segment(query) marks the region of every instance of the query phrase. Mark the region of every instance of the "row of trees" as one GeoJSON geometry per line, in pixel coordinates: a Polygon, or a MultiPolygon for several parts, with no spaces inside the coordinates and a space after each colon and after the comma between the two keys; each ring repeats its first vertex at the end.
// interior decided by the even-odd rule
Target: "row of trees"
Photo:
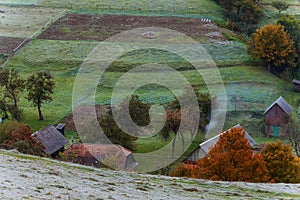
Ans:
{"type": "MultiPolygon", "coordinates": [[[[115,144],[121,145],[131,150],[135,150],[135,142],[138,136],[137,126],[145,126],[149,125],[150,121],[151,121],[149,113],[151,105],[146,102],[143,102],[137,95],[133,95],[128,99],[124,100],[117,109],[118,111],[114,119],[111,109],[105,114],[101,114],[97,120],[99,121],[104,133],[109,140],[115,144]],[[126,126],[126,132],[120,128],[116,122],[123,124],[123,121],[128,117],[123,114],[127,113],[127,106],[129,106],[129,114],[136,126],[126,126]],[[129,105],[125,104],[128,100],[129,105]]],[[[176,139],[181,137],[182,143],[182,147],[184,150],[184,139],[183,134],[190,134],[191,139],[192,141],[199,128],[204,129],[208,121],[211,105],[210,95],[206,94],[201,94],[197,93],[198,103],[200,111],[200,119],[199,124],[196,124],[196,120],[195,115],[199,115],[199,113],[195,113],[193,108],[188,106],[185,108],[181,108],[176,97],[170,104],[165,107],[166,111],[166,122],[163,128],[159,133],[162,138],[166,140],[170,139],[172,135],[174,136],[172,140],[173,148],[172,153],[174,153],[176,139]],[[178,131],[180,125],[184,126],[185,130],[189,130],[189,133],[182,133],[178,131]],[[181,120],[183,119],[189,119],[187,120],[181,120]]],[[[99,134],[97,130],[94,130],[93,121],[90,121],[84,124],[84,131],[91,134],[84,136],[83,142],[102,142],[100,141],[95,141],[95,138],[105,141],[105,139],[96,136],[99,134]]],[[[186,99],[190,98],[185,92],[183,95],[186,99]]],[[[144,134],[148,134],[146,131],[144,134]]]]}
{"type": "Polygon", "coordinates": [[[38,108],[39,115],[39,119],[43,121],[43,116],[41,110],[41,106],[43,103],[51,101],[54,87],[54,83],[53,78],[48,72],[38,72],[37,74],[33,74],[26,80],[22,79],[19,75],[17,70],[14,69],[0,68],[0,109],[4,116],[8,118],[8,112],[15,119],[19,121],[22,119],[22,110],[18,106],[20,96],[25,89],[27,90],[27,94],[26,99],[31,102],[35,106],[38,108]]]}
{"type": "Polygon", "coordinates": [[[254,153],[248,141],[245,137],[245,130],[241,128],[234,128],[220,136],[219,140],[206,157],[198,161],[196,167],[190,167],[183,165],[179,166],[177,170],[172,173],[173,176],[185,176],[195,178],[201,178],[213,180],[232,181],[257,182],[275,182],[296,183],[300,183],[300,160],[297,156],[293,155],[291,147],[284,144],[280,141],[276,143],[268,143],[260,153],[254,153]]]}

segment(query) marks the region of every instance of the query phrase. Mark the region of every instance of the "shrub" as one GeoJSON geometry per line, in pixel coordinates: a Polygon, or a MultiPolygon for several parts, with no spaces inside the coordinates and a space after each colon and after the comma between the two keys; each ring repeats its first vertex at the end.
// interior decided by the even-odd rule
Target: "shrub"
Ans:
{"type": "Polygon", "coordinates": [[[283,141],[279,141],[276,143],[270,143],[266,145],[262,152],[262,154],[266,163],[266,165],[269,171],[270,180],[274,182],[295,183],[299,183],[300,181],[300,162],[299,158],[292,153],[292,149],[289,144],[285,145],[281,142],[283,141]]]}
{"type": "Polygon", "coordinates": [[[18,128],[22,126],[22,123],[15,121],[4,121],[0,126],[0,144],[7,140],[11,139],[12,135],[12,132],[18,128]]]}
{"type": "Polygon", "coordinates": [[[197,166],[193,167],[192,165],[187,165],[183,164],[181,165],[174,171],[170,173],[170,176],[183,177],[187,177],[194,178],[198,177],[196,175],[196,172],[197,166]]]}
{"type": "Polygon", "coordinates": [[[43,152],[44,146],[36,140],[31,137],[31,135],[33,131],[29,125],[23,124],[19,122],[13,121],[7,121],[0,126],[0,134],[2,139],[0,143],[3,147],[5,147],[9,149],[17,149],[18,151],[22,153],[35,155],[39,156],[43,156],[47,155],[43,152]]]}

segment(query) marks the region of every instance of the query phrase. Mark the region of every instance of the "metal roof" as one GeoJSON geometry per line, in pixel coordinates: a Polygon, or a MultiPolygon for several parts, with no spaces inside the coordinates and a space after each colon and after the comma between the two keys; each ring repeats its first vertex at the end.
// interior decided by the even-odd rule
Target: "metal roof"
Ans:
{"type": "Polygon", "coordinates": [[[36,133],[34,135],[37,139],[39,141],[45,146],[45,152],[50,155],[54,153],[63,147],[64,147],[64,145],[68,143],[68,140],[51,124],[49,125],[47,125],[47,126],[36,133]]]}
{"type": "Polygon", "coordinates": [[[294,79],[293,82],[293,84],[296,84],[300,85],[300,80],[298,80],[294,79]]]}
{"type": "Polygon", "coordinates": [[[277,104],[285,113],[290,114],[292,111],[293,113],[293,108],[281,95],[272,105],[268,107],[264,113],[265,114],[275,105],[277,104]]]}
{"type": "MultiPolygon", "coordinates": [[[[225,133],[231,129],[231,128],[226,131],[215,136],[215,137],[208,139],[210,140],[205,141],[199,145],[202,150],[207,154],[208,154],[208,153],[214,145],[218,142],[220,135],[221,135],[225,133]]],[[[256,143],[252,137],[251,137],[246,131],[245,136],[249,143],[251,147],[255,146],[256,144],[256,143]]],[[[238,124],[232,128],[240,128],[238,127],[242,128],[243,127],[238,124]]]]}

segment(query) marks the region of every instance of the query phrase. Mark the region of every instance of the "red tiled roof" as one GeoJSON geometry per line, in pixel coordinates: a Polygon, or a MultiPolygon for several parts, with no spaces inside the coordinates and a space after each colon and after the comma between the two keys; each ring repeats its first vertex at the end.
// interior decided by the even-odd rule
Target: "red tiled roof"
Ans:
{"type": "Polygon", "coordinates": [[[98,160],[105,165],[108,165],[105,163],[106,159],[112,158],[116,158],[117,162],[115,167],[120,170],[130,170],[127,168],[134,166],[136,166],[137,163],[133,160],[131,160],[131,163],[126,161],[129,156],[133,156],[131,151],[119,145],[109,144],[94,144],[80,143],[76,143],[71,145],[68,149],[64,151],[64,154],[71,154],[82,157],[93,157],[98,160]]]}

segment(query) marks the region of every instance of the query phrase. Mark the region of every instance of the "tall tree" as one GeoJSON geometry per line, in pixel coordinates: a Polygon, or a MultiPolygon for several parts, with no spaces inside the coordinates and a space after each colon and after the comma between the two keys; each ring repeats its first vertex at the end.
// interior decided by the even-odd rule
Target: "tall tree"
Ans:
{"type": "MultiPolygon", "coordinates": [[[[284,25],[284,30],[289,34],[290,34],[291,39],[295,42],[294,46],[296,50],[297,54],[297,55],[300,55],[300,20],[296,19],[295,16],[288,15],[290,16],[285,16],[280,18],[277,23],[282,25],[283,27],[284,25]]],[[[300,65],[300,57],[298,56],[297,61],[297,66],[299,69],[300,65]]]]}
{"type": "Polygon", "coordinates": [[[52,101],[52,97],[54,86],[54,82],[53,78],[50,73],[46,72],[38,72],[37,74],[33,74],[27,79],[26,88],[28,92],[28,94],[27,99],[33,103],[33,105],[37,107],[38,109],[39,116],[39,120],[43,120],[44,119],[41,111],[41,106],[43,103],[52,101]]]}
{"type": "Polygon", "coordinates": [[[141,101],[138,95],[132,95],[123,101],[119,106],[116,113],[117,113],[115,117],[118,123],[125,127],[126,131],[132,135],[139,136],[137,135],[139,132],[137,126],[147,126],[150,122],[150,117],[149,112],[151,105],[147,103],[141,101]],[[134,122],[136,126],[128,126],[128,122],[127,118],[128,110],[131,118],[133,122],[134,122]]]}
{"type": "Polygon", "coordinates": [[[267,68],[270,73],[272,68],[274,72],[281,72],[287,68],[294,68],[296,65],[296,60],[297,56],[293,40],[291,40],[290,35],[285,32],[283,25],[275,25],[271,24],[262,27],[261,29],[257,29],[253,35],[250,43],[248,47],[248,52],[255,57],[260,59],[267,63],[267,68]]]}
{"type": "Polygon", "coordinates": [[[199,166],[198,171],[198,177],[213,180],[234,181],[257,182],[264,182],[268,181],[268,171],[265,163],[262,156],[253,153],[250,145],[248,141],[245,137],[245,130],[241,128],[232,128],[232,129],[222,134],[219,139],[215,146],[211,149],[208,155],[204,158],[198,161],[197,165],[199,166]]]}
{"type": "Polygon", "coordinates": [[[136,149],[135,141],[137,140],[137,137],[135,137],[131,135],[126,133],[118,127],[118,126],[115,121],[111,112],[111,111],[106,115],[102,116],[100,120],[100,124],[104,132],[104,133],[110,141],[114,144],[118,144],[124,147],[133,151],[136,149]]]}
{"type": "Polygon", "coordinates": [[[259,6],[260,0],[219,0],[217,1],[224,9],[225,13],[228,18],[228,25],[232,30],[237,31],[243,32],[247,34],[252,34],[255,29],[257,24],[262,16],[262,11],[260,7],[259,6]]]}
{"type": "Polygon", "coordinates": [[[13,118],[19,121],[21,120],[22,116],[22,111],[18,108],[19,94],[24,90],[25,86],[25,80],[24,80],[20,78],[17,70],[13,69],[9,70],[10,69],[0,68],[0,87],[2,87],[2,94],[3,94],[1,102],[1,108],[3,112],[9,111],[13,118]]]}

